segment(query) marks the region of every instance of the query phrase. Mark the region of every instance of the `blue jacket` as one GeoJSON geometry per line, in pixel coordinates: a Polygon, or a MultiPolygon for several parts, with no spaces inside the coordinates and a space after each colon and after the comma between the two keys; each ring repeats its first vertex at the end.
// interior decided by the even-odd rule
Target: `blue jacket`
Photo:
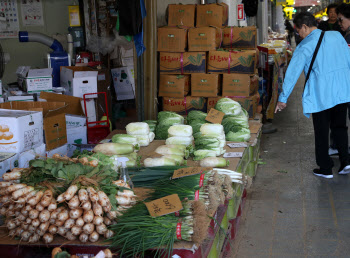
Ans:
{"type": "MultiPolygon", "coordinates": [[[[350,102],[350,53],[349,48],[344,38],[339,32],[333,31],[326,31],[316,58],[308,81],[306,85],[302,100],[303,108],[303,112],[305,116],[309,117],[311,113],[316,113],[333,107],[342,103],[350,102]]],[[[297,47],[294,52],[286,73],[283,85],[283,90],[279,97],[279,102],[287,103],[287,100],[293,89],[303,69],[306,77],[313,54],[320,36],[322,30],[316,29],[309,34],[297,47]]]]}

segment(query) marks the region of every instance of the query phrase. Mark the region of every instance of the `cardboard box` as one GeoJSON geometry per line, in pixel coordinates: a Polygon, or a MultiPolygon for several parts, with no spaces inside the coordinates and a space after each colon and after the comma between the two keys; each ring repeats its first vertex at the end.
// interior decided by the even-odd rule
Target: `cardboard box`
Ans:
{"type": "Polygon", "coordinates": [[[159,94],[157,95],[164,97],[168,97],[181,98],[187,95],[189,91],[189,84],[190,76],[188,75],[160,75],[159,86],[159,94]]]}
{"type": "MultiPolygon", "coordinates": [[[[89,93],[97,93],[97,81],[98,71],[93,71],[92,69],[84,67],[71,66],[69,67],[61,67],[60,78],[61,85],[65,90],[65,94],[76,97],[83,98],[83,95],[89,93]]],[[[91,95],[86,98],[97,98],[97,95],[91,95]]]]}
{"type": "Polygon", "coordinates": [[[222,96],[238,96],[249,97],[250,93],[250,86],[251,76],[246,74],[224,74],[223,77],[222,92],[222,96]]]}
{"type": "Polygon", "coordinates": [[[2,179],[2,175],[8,171],[12,170],[14,168],[18,167],[18,160],[19,154],[17,153],[12,153],[0,152],[0,176],[2,179]]]}
{"type": "Polygon", "coordinates": [[[191,77],[191,96],[194,97],[214,97],[218,96],[220,92],[220,88],[221,80],[220,75],[216,74],[193,74],[191,77]]]}
{"type": "Polygon", "coordinates": [[[74,151],[77,147],[71,144],[87,144],[87,127],[85,126],[83,127],[67,128],[67,139],[68,147],[67,145],[68,155],[66,156],[70,157],[72,156],[74,151]]]}
{"type": "Polygon", "coordinates": [[[194,27],[195,19],[195,13],[196,5],[192,5],[190,4],[186,5],[178,4],[180,5],[173,4],[169,4],[168,7],[168,26],[179,26],[194,27]]]}
{"type": "Polygon", "coordinates": [[[220,4],[197,5],[197,12],[196,27],[204,27],[211,26],[218,27],[227,26],[228,20],[228,5],[224,3],[220,3],[220,4]]]}
{"type": "Polygon", "coordinates": [[[202,73],[206,73],[206,52],[190,52],[178,53],[160,52],[160,60],[159,64],[160,70],[160,74],[183,74],[202,73]]]}
{"type": "Polygon", "coordinates": [[[241,27],[231,26],[233,27],[227,27],[223,29],[223,41],[221,46],[224,48],[249,49],[254,49],[254,51],[257,47],[257,30],[255,26],[241,27]]]}
{"type": "Polygon", "coordinates": [[[67,114],[65,115],[66,123],[66,128],[81,127],[86,126],[86,118],[85,116],[81,116],[75,115],[67,114]]]}
{"type": "Polygon", "coordinates": [[[49,151],[46,151],[46,157],[50,158],[55,154],[60,154],[62,156],[69,156],[67,155],[68,153],[68,144],[65,144],[61,146],[56,148],[49,151]]]}
{"type": "Polygon", "coordinates": [[[0,109],[0,152],[7,152],[20,153],[22,152],[38,146],[43,143],[43,116],[41,112],[16,110],[0,109]]]}
{"type": "Polygon", "coordinates": [[[43,91],[52,91],[52,74],[53,68],[47,68],[43,69],[30,69],[27,74],[25,81],[23,90],[27,92],[28,93],[37,93],[43,91]]]}
{"type": "Polygon", "coordinates": [[[179,98],[173,98],[163,97],[163,110],[166,111],[172,111],[177,113],[181,115],[187,115],[189,111],[196,110],[206,112],[207,108],[207,102],[206,98],[200,97],[193,97],[187,96],[189,97],[179,98]]]}
{"type": "Polygon", "coordinates": [[[252,50],[245,50],[243,51],[236,51],[232,52],[226,51],[209,51],[208,58],[208,73],[213,73],[220,74],[231,73],[250,74],[254,74],[256,67],[256,51],[252,50]]]}
{"type": "Polygon", "coordinates": [[[217,34],[221,34],[221,30],[219,27],[218,29],[213,27],[201,27],[199,28],[190,28],[188,32],[188,50],[191,51],[206,51],[215,50],[220,47],[220,43],[221,38],[218,37],[217,34]]]}
{"type": "Polygon", "coordinates": [[[38,158],[44,159],[46,155],[46,146],[47,145],[43,144],[37,147],[21,153],[19,154],[18,163],[18,167],[23,168],[28,168],[29,166],[29,161],[38,158]]]}
{"type": "Polygon", "coordinates": [[[111,69],[111,71],[113,82],[114,88],[117,96],[117,100],[121,100],[134,99],[136,94],[135,89],[134,71],[134,67],[119,67],[121,68],[117,68],[111,69]]]}
{"type": "Polygon", "coordinates": [[[167,52],[182,52],[186,51],[187,47],[187,30],[182,28],[174,27],[160,27],[162,28],[158,28],[158,51],[167,52]]]}

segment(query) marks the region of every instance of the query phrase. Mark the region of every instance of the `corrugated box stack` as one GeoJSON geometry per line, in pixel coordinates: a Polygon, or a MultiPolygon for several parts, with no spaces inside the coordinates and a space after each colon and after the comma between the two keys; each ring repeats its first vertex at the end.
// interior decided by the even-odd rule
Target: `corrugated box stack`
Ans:
{"type": "Polygon", "coordinates": [[[162,97],[163,110],[176,112],[185,116],[190,110],[200,110],[206,112],[213,108],[218,100],[223,97],[229,97],[239,102],[248,112],[251,118],[255,116],[259,100],[258,87],[258,79],[256,67],[257,63],[257,34],[256,27],[227,27],[228,9],[226,4],[193,5],[181,5],[169,4],[168,9],[168,26],[158,28],[159,69],[160,74],[159,87],[159,97],[162,97]]]}

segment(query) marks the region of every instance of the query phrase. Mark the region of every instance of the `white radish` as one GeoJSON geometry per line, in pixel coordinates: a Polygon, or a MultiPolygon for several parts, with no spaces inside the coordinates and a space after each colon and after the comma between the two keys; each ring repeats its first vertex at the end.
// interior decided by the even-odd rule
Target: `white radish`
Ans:
{"type": "Polygon", "coordinates": [[[68,240],[72,241],[76,240],[76,236],[71,233],[73,232],[69,231],[68,231],[65,236],[68,240]]]}
{"type": "Polygon", "coordinates": [[[0,215],[4,216],[6,214],[7,208],[6,207],[2,207],[0,210],[0,215]]]}
{"type": "Polygon", "coordinates": [[[80,204],[79,199],[79,198],[76,194],[68,203],[68,205],[70,209],[74,209],[78,208],[80,204]]]}
{"type": "Polygon", "coordinates": [[[108,230],[104,233],[104,237],[107,239],[110,238],[114,236],[114,232],[112,230],[108,230]]]}
{"type": "Polygon", "coordinates": [[[7,214],[5,215],[10,217],[15,215],[15,212],[13,210],[9,210],[5,213],[7,214]]]}
{"type": "Polygon", "coordinates": [[[11,230],[10,230],[8,234],[10,237],[15,237],[16,233],[16,228],[11,230]]]}
{"type": "Polygon", "coordinates": [[[57,209],[57,204],[54,198],[53,197],[50,204],[49,204],[47,209],[51,212],[57,209]]]}
{"type": "Polygon", "coordinates": [[[21,227],[22,229],[27,230],[28,230],[29,226],[28,224],[22,224],[21,227]]]}
{"type": "Polygon", "coordinates": [[[78,190],[78,189],[77,185],[71,185],[66,191],[64,195],[64,199],[67,201],[71,200],[75,194],[78,190]]]}
{"type": "Polygon", "coordinates": [[[97,242],[99,239],[99,234],[95,231],[93,232],[89,235],[89,241],[92,242],[97,242]]]}
{"type": "Polygon", "coordinates": [[[83,226],[83,229],[84,233],[90,235],[94,230],[94,224],[90,223],[86,224],[83,226]]]}
{"type": "Polygon", "coordinates": [[[36,219],[32,219],[32,226],[37,227],[40,225],[40,222],[38,218],[34,218],[36,219]]]}
{"type": "Polygon", "coordinates": [[[53,219],[57,219],[57,215],[64,209],[64,207],[60,207],[58,208],[51,213],[51,218],[53,219]]]}
{"type": "Polygon", "coordinates": [[[17,228],[15,234],[16,236],[20,237],[21,235],[24,231],[22,228],[17,228]]]}
{"type": "Polygon", "coordinates": [[[104,224],[108,226],[112,224],[112,222],[109,218],[105,217],[103,219],[104,224]]]}
{"type": "Polygon", "coordinates": [[[30,205],[26,205],[25,208],[25,210],[29,212],[29,211],[33,209],[30,205]]]}
{"type": "Polygon", "coordinates": [[[105,258],[112,258],[113,256],[112,251],[111,253],[110,249],[107,249],[103,250],[105,258]]]}
{"type": "Polygon", "coordinates": [[[43,240],[45,244],[48,244],[52,242],[54,238],[54,236],[50,233],[45,233],[43,236],[43,240]]]}
{"type": "Polygon", "coordinates": [[[5,195],[0,197],[0,202],[3,203],[9,202],[11,199],[11,195],[5,195]]]}
{"type": "Polygon", "coordinates": [[[57,233],[62,236],[66,236],[65,235],[68,231],[68,229],[64,227],[58,227],[57,233]]]}
{"type": "Polygon", "coordinates": [[[93,204],[93,211],[96,216],[102,216],[103,214],[103,210],[101,205],[96,202],[96,203],[93,204]]]}
{"type": "Polygon", "coordinates": [[[55,235],[56,234],[58,230],[57,226],[53,225],[50,225],[49,229],[48,230],[51,234],[55,235]]]}
{"type": "Polygon", "coordinates": [[[23,231],[21,235],[21,240],[25,242],[26,242],[30,239],[28,238],[33,234],[27,231],[23,231]]]}
{"type": "Polygon", "coordinates": [[[32,219],[28,218],[27,218],[25,222],[27,224],[31,224],[32,223],[32,219]]]}
{"type": "Polygon", "coordinates": [[[45,208],[40,204],[42,203],[38,203],[35,208],[36,208],[36,210],[40,211],[40,212],[44,210],[45,208]]]}
{"type": "Polygon", "coordinates": [[[94,188],[90,187],[88,187],[87,190],[89,194],[89,197],[92,203],[94,203],[98,201],[99,200],[99,196],[98,195],[94,188]]]}
{"type": "Polygon", "coordinates": [[[88,193],[85,189],[80,189],[78,193],[79,198],[80,202],[84,203],[88,201],[89,200],[88,193]]]}
{"type": "Polygon", "coordinates": [[[48,221],[47,222],[41,223],[39,227],[39,228],[43,233],[44,234],[48,229],[50,225],[48,221]]]}
{"type": "Polygon", "coordinates": [[[86,211],[90,210],[91,208],[91,202],[89,201],[87,201],[82,204],[82,208],[86,211]]]}
{"type": "Polygon", "coordinates": [[[24,207],[21,211],[22,212],[20,213],[26,217],[28,217],[29,213],[29,211],[26,211],[24,207]]]}
{"type": "Polygon", "coordinates": [[[6,227],[10,230],[16,228],[17,226],[15,222],[11,220],[6,223],[6,227]]]}
{"type": "Polygon", "coordinates": [[[76,236],[80,235],[83,231],[82,227],[75,226],[74,225],[71,229],[72,234],[76,236]]]}
{"type": "Polygon", "coordinates": [[[40,203],[43,207],[46,207],[50,205],[53,195],[52,191],[48,189],[48,190],[45,191],[40,203]]]}
{"type": "Polygon", "coordinates": [[[42,191],[38,191],[40,192],[37,192],[35,196],[31,197],[27,202],[29,205],[34,206],[39,202],[42,197],[44,193],[42,191]]]}
{"type": "Polygon", "coordinates": [[[22,214],[19,214],[17,217],[17,219],[23,222],[25,221],[27,217],[22,214]]]}
{"type": "Polygon", "coordinates": [[[19,203],[25,204],[26,202],[25,197],[23,196],[19,198],[14,202],[19,203]]]}
{"type": "Polygon", "coordinates": [[[31,198],[35,196],[36,195],[38,191],[35,190],[29,193],[24,197],[26,203],[30,198],[31,198]]]}
{"type": "Polygon", "coordinates": [[[122,196],[128,198],[135,197],[135,195],[133,191],[129,190],[126,190],[122,191],[118,191],[117,194],[118,196],[122,196]]]}
{"type": "Polygon", "coordinates": [[[97,226],[103,224],[104,219],[102,218],[104,217],[99,216],[95,216],[93,220],[93,224],[97,226]]]}
{"type": "Polygon", "coordinates": [[[0,188],[7,187],[13,184],[14,183],[10,182],[1,181],[0,184],[0,188]]]}
{"type": "Polygon", "coordinates": [[[81,217],[77,219],[76,222],[76,226],[81,227],[85,224],[85,223],[82,217],[81,217]]]}
{"type": "Polygon", "coordinates": [[[14,207],[15,210],[22,209],[24,206],[24,204],[22,203],[17,203],[14,207]]]}
{"type": "Polygon", "coordinates": [[[51,225],[55,225],[56,221],[55,219],[50,218],[49,222],[51,225]]]}
{"type": "Polygon", "coordinates": [[[109,203],[109,199],[107,195],[102,191],[98,191],[97,193],[99,198],[98,202],[102,207],[107,205],[109,203]]]}
{"type": "Polygon", "coordinates": [[[116,195],[116,199],[118,204],[121,205],[130,205],[131,201],[131,199],[126,197],[116,195]]]}
{"type": "Polygon", "coordinates": [[[32,225],[29,225],[29,226],[27,231],[31,233],[35,233],[35,232],[37,228],[32,225]]]}
{"type": "Polygon", "coordinates": [[[65,192],[63,193],[58,196],[56,201],[59,203],[61,203],[65,201],[64,194],[65,196],[65,192]]]}
{"type": "Polygon", "coordinates": [[[111,220],[115,219],[116,217],[117,219],[117,212],[115,211],[111,211],[107,213],[107,217],[111,220]]]}
{"type": "Polygon", "coordinates": [[[24,195],[28,194],[33,191],[34,191],[34,187],[30,186],[26,186],[26,187],[20,189],[13,192],[12,193],[12,198],[16,200],[20,197],[24,195]]]}
{"type": "Polygon", "coordinates": [[[6,188],[6,193],[9,194],[23,188],[27,186],[26,184],[16,184],[12,185],[6,188]]]}
{"type": "Polygon", "coordinates": [[[103,206],[104,213],[105,212],[107,213],[111,211],[112,207],[110,203],[109,203],[105,206],[103,206]]]}
{"type": "Polygon", "coordinates": [[[118,180],[116,181],[112,181],[113,184],[117,186],[125,187],[126,188],[130,188],[130,186],[123,180],[118,180]]]}
{"type": "Polygon", "coordinates": [[[97,234],[98,233],[102,235],[104,235],[104,234],[107,230],[107,228],[105,224],[101,224],[97,226],[96,227],[97,234]]]}
{"type": "Polygon", "coordinates": [[[39,214],[39,211],[35,209],[33,209],[29,211],[29,218],[34,219],[38,218],[39,214]]]}
{"type": "Polygon", "coordinates": [[[57,219],[60,221],[64,221],[68,219],[69,217],[69,213],[67,209],[64,209],[64,210],[60,212],[57,216],[57,219]]]}
{"type": "Polygon", "coordinates": [[[83,212],[83,209],[79,208],[80,209],[74,209],[70,210],[69,214],[70,218],[75,219],[76,219],[82,216],[83,212]]]}
{"type": "Polygon", "coordinates": [[[27,242],[31,243],[35,243],[39,241],[40,237],[39,235],[35,234],[33,234],[29,239],[29,241],[27,242]]]}
{"type": "Polygon", "coordinates": [[[84,222],[87,223],[91,223],[93,221],[94,215],[93,211],[91,210],[87,210],[89,211],[85,211],[83,217],[84,222]]]}
{"type": "Polygon", "coordinates": [[[64,224],[64,227],[68,229],[71,229],[75,224],[75,220],[73,219],[67,219],[64,224]]]}
{"type": "Polygon", "coordinates": [[[62,227],[65,223],[65,221],[56,220],[55,223],[56,226],[58,227],[62,227]]]}
{"type": "Polygon", "coordinates": [[[21,178],[21,172],[19,171],[12,171],[14,172],[4,173],[3,176],[4,181],[16,180],[21,178]]]}
{"type": "Polygon", "coordinates": [[[46,210],[43,210],[39,215],[39,219],[41,223],[46,222],[50,220],[50,215],[51,215],[49,211],[45,209],[46,210]]]}
{"type": "Polygon", "coordinates": [[[89,237],[87,234],[83,233],[84,234],[80,234],[79,238],[80,242],[85,243],[88,241],[89,237]]]}
{"type": "Polygon", "coordinates": [[[15,217],[17,217],[22,213],[20,211],[16,211],[15,213],[15,217]]]}

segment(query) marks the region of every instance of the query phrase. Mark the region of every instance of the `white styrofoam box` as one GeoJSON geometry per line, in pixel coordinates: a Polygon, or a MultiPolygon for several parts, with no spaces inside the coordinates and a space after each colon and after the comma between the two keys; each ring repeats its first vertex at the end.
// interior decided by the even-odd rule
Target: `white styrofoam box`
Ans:
{"type": "Polygon", "coordinates": [[[7,101],[10,101],[8,102],[13,101],[34,101],[34,96],[32,95],[21,95],[17,96],[9,96],[7,97],[7,101]]]}
{"type": "MultiPolygon", "coordinates": [[[[95,100],[93,99],[89,99],[87,100],[86,101],[86,106],[87,112],[85,112],[85,109],[84,102],[82,99],[81,103],[83,111],[85,114],[86,115],[87,113],[88,121],[89,122],[93,122],[97,121],[97,115],[96,111],[95,100]]],[[[97,124],[90,124],[89,127],[92,127],[96,125],[97,124]]]]}
{"type": "Polygon", "coordinates": [[[66,126],[67,128],[78,127],[86,126],[86,117],[82,116],[67,114],[65,115],[66,119],[66,126]]]}
{"type": "MultiPolygon", "coordinates": [[[[65,88],[65,94],[77,97],[83,98],[83,95],[89,93],[97,93],[97,81],[98,71],[75,71],[69,68],[63,67],[60,73],[61,87],[65,88]]],[[[97,95],[91,95],[86,98],[97,98],[97,95]]]]}
{"type": "Polygon", "coordinates": [[[67,134],[68,152],[68,156],[70,157],[72,156],[74,151],[77,147],[71,144],[87,144],[87,127],[85,126],[83,127],[67,128],[67,134]]]}
{"type": "Polygon", "coordinates": [[[46,68],[44,69],[33,69],[29,70],[28,74],[25,80],[25,87],[27,92],[30,93],[34,93],[44,91],[52,91],[52,74],[53,68],[46,68]]]}
{"type": "Polygon", "coordinates": [[[42,159],[46,157],[46,146],[47,145],[43,144],[37,147],[21,153],[19,155],[18,162],[18,166],[21,168],[28,168],[29,166],[29,161],[30,161],[36,158],[42,158],[42,159]]]}
{"type": "Polygon", "coordinates": [[[20,153],[43,144],[43,117],[42,112],[16,110],[0,109],[0,151],[3,152],[20,153]]]}
{"type": "Polygon", "coordinates": [[[62,156],[67,156],[68,154],[68,144],[64,144],[66,145],[63,145],[59,147],[46,152],[46,156],[49,158],[50,158],[55,154],[60,154],[62,156]]]}
{"type": "Polygon", "coordinates": [[[8,171],[14,169],[12,168],[18,167],[18,160],[19,154],[17,153],[12,153],[0,152],[0,176],[2,177],[3,174],[8,171]]]}

